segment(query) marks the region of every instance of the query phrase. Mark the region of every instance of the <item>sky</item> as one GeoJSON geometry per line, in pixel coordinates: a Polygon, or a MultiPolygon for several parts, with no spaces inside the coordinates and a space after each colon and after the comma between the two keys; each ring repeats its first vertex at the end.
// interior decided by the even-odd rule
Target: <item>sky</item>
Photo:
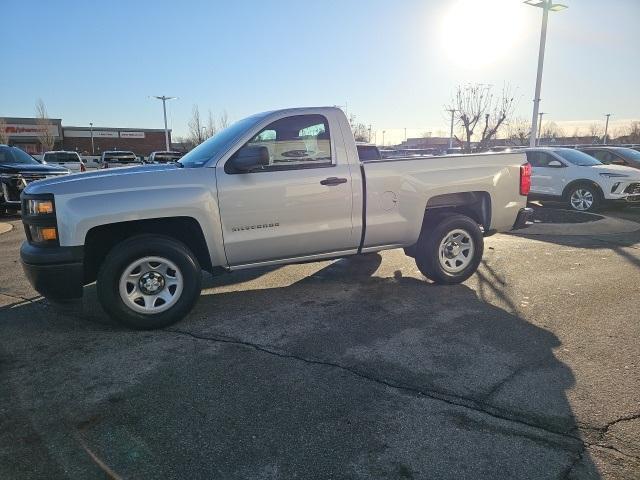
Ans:
{"type": "MultiPolygon", "coordinates": [[[[333,0],[137,1],[110,0],[97,2],[67,0],[15,2],[1,0],[3,23],[0,34],[4,67],[0,88],[0,116],[33,116],[36,99],[43,98],[51,118],[62,118],[63,125],[154,128],[163,128],[161,101],[148,98],[153,94],[179,97],[167,103],[169,122],[174,137],[186,134],[193,106],[198,104],[201,114],[227,112],[230,121],[264,110],[298,106],[340,105],[379,135],[386,129],[386,143],[403,140],[405,127],[409,138],[430,131],[434,135],[448,135],[448,117],[444,109],[458,85],[475,82],[493,85],[497,91],[507,84],[516,93],[516,116],[531,118],[542,10],[513,0],[333,0]]],[[[611,126],[614,130],[640,117],[640,27],[640,0],[559,0],[570,8],[550,15],[540,109],[571,134],[576,127],[604,121],[604,113],[612,113],[611,126]]]]}

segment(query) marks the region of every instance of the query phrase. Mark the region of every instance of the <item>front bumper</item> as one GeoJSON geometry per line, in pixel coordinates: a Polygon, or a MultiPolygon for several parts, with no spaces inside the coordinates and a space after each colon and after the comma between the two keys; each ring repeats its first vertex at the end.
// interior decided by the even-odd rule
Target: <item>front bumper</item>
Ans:
{"type": "Polygon", "coordinates": [[[525,228],[532,224],[531,219],[533,215],[534,211],[532,208],[525,207],[527,208],[521,208],[518,213],[516,220],[511,230],[516,230],[525,228]]]}
{"type": "Polygon", "coordinates": [[[32,245],[25,241],[21,247],[20,253],[23,269],[27,278],[33,287],[44,297],[56,300],[68,300],[82,297],[84,281],[84,250],[83,246],[73,247],[45,246],[41,247],[32,245]]]}

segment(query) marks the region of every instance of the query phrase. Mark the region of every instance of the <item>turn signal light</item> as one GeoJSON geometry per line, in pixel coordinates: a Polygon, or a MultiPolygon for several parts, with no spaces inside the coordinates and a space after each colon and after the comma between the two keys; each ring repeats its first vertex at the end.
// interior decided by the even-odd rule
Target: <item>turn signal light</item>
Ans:
{"type": "Polygon", "coordinates": [[[57,240],[57,231],[56,227],[43,227],[35,225],[29,225],[32,242],[35,243],[40,243],[53,242],[57,240]]]}
{"type": "Polygon", "coordinates": [[[520,195],[524,196],[528,196],[530,192],[531,185],[531,181],[532,167],[528,162],[520,166],[520,195]]]}

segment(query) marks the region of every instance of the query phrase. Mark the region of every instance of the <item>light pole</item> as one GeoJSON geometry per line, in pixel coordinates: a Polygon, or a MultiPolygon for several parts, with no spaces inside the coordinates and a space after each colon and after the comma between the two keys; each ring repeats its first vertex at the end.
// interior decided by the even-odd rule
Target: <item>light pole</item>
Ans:
{"type": "Polygon", "coordinates": [[[176,97],[172,97],[166,96],[162,95],[164,96],[154,96],[152,97],[157,99],[162,100],[163,106],[164,121],[165,137],[166,150],[170,152],[170,147],[168,129],[167,125],[166,106],[166,101],[169,100],[178,98],[176,97]]]}
{"type": "Polygon", "coordinates": [[[94,141],[93,130],[93,124],[94,123],[90,122],[90,131],[91,141],[92,155],[95,155],[94,141]]]}
{"type": "Polygon", "coordinates": [[[539,115],[539,120],[538,133],[537,138],[538,136],[538,142],[537,140],[538,146],[541,144],[542,134],[542,116],[548,112],[539,112],[538,117],[539,115]]]}
{"type": "Polygon", "coordinates": [[[538,7],[543,9],[542,23],[540,39],[538,62],[534,101],[534,105],[532,119],[532,127],[530,139],[530,147],[535,147],[537,135],[537,123],[540,98],[542,75],[544,59],[546,39],[548,16],[549,11],[559,11],[568,8],[566,5],[554,3],[552,0],[525,0],[524,3],[533,6],[538,7]]]}
{"type": "Polygon", "coordinates": [[[371,137],[372,125],[370,124],[368,128],[368,143],[371,143],[371,137]]]}
{"type": "Polygon", "coordinates": [[[608,130],[609,118],[612,114],[610,113],[606,114],[605,113],[606,118],[605,131],[604,133],[603,144],[607,145],[607,134],[608,130]]]}
{"type": "Polygon", "coordinates": [[[446,110],[451,113],[450,131],[449,142],[449,150],[452,149],[453,145],[453,136],[454,120],[454,116],[456,111],[457,110],[453,109],[446,110]]]}
{"type": "Polygon", "coordinates": [[[384,129],[382,132],[382,144],[383,148],[385,144],[385,135],[386,131],[384,129]]]}
{"type": "Polygon", "coordinates": [[[206,132],[207,128],[206,126],[202,126],[201,128],[202,132],[202,141],[206,140],[206,132]]]}

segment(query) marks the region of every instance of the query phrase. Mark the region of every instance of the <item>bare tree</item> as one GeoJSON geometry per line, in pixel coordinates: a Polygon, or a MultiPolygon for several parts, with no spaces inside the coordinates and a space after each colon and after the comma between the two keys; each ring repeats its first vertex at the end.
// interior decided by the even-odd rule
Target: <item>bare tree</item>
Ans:
{"type": "Polygon", "coordinates": [[[548,140],[560,138],[565,136],[565,131],[554,122],[552,121],[543,124],[540,136],[545,139],[550,139],[548,140]]]}
{"type": "Polygon", "coordinates": [[[8,135],[6,131],[6,129],[7,125],[5,120],[4,119],[0,119],[0,144],[8,144],[8,135]]]}
{"type": "Polygon", "coordinates": [[[512,145],[524,146],[529,144],[529,141],[531,133],[531,125],[529,121],[521,117],[519,117],[511,121],[507,126],[507,137],[509,141],[512,145]]]}
{"type": "Polygon", "coordinates": [[[454,97],[446,107],[447,111],[455,110],[455,121],[462,131],[465,152],[471,152],[471,145],[473,138],[478,140],[477,150],[483,150],[488,148],[491,139],[495,137],[499,129],[509,118],[513,112],[515,99],[508,86],[504,86],[499,95],[494,95],[492,86],[485,84],[469,84],[462,86],[458,86],[454,97]]]}
{"type": "Polygon", "coordinates": [[[203,129],[206,129],[201,120],[199,112],[198,106],[194,104],[192,111],[192,116],[188,123],[188,130],[189,132],[188,136],[189,140],[195,147],[204,141],[204,134],[203,129]]]}
{"type": "Polygon", "coordinates": [[[223,110],[221,114],[219,115],[218,124],[218,129],[221,130],[227,128],[229,124],[227,111],[223,110]]]}
{"type": "Polygon", "coordinates": [[[626,143],[640,143],[640,121],[634,121],[627,127],[626,134],[626,143]]]}
{"type": "Polygon", "coordinates": [[[370,131],[368,127],[363,123],[356,121],[356,115],[352,113],[349,117],[349,123],[356,142],[370,142],[370,131]]]}
{"type": "Polygon", "coordinates": [[[42,152],[52,150],[55,144],[55,136],[51,134],[52,124],[49,119],[45,104],[42,99],[38,99],[35,106],[36,122],[38,126],[38,140],[41,144],[42,152]]]}
{"type": "Polygon", "coordinates": [[[594,122],[589,125],[589,134],[592,138],[592,140],[597,141],[595,140],[600,141],[600,138],[603,133],[603,131],[600,125],[599,124],[594,122]]]}
{"type": "Polygon", "coordinates": [[[203,128],[204,132],[204,139],[210,138],[211,137],[217,133],[218,129],[212,113],[209,109],[208,114],[207,124],[205,128],[203,128]]]}

